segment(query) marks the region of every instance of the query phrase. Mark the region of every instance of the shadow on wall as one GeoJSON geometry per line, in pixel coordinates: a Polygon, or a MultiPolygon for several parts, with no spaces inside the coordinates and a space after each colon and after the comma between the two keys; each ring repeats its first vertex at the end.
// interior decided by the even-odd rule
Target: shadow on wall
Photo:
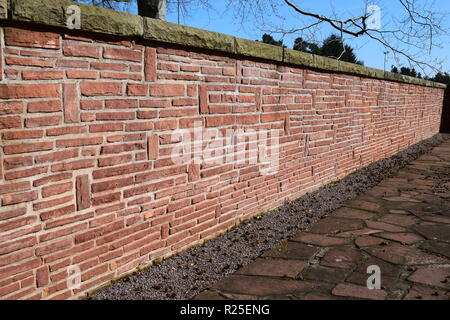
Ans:
{"type": "Polygon", "coordinates": [[[450,86],[445,90],[444,99],[442,112],[441,125],[440,132],[443,133],[450,133],[450,86]]]}

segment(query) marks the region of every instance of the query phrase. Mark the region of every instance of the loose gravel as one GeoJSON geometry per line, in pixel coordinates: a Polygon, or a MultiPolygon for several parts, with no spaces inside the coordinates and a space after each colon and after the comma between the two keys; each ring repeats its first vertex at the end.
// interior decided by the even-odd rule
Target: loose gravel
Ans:
{"type": "Polygon", "coordinates": [[[305,195],[296,200],[281,206],[232,230],[217,238],[204,244],[192,248],[178,255],[168,259],[139,273],[120,280],[93,295],[90,299],[99,300],[156,300],[189,299],[211,286],[216,282],[257,258],[266,250],[274,247],[298,233],[306,229],[329,213],[339,208],[347,201],[353,199],[371,188],[403,167],[409,162],[415,160],[422,154],[426,153],[446,139],[447,135],[438,134],[431,138],[423,141],[391,157],[377,162],[332,184],[327,185],[316,191],[305,195]]]}

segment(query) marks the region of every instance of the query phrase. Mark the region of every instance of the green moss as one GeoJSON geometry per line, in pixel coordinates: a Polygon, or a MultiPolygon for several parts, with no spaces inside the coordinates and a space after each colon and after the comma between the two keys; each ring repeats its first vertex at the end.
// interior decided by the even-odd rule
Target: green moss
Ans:
{"type": "Polygon", "coordinates": [[[8,15],[8,0],[0,0],[0,19],[7,19],[8,15]]]}
{"type": "Polygon", "coordinates": [[[266,59],[280,62],[283,61],[283,48],[278,46],[271,45],[260,42],[239,38],[235,38],[235,53],[239,55],[248,56],[266,59]]]}
{"type": "Polygon", "coordinates": [[[171,23],[145,17],[144,22],[143,37],[144,39],[195,47],[221,51],[230,53],[234,53],[234,38],[230,36],[222,34],[171,23]]]}
{"type": "Polygon", "coordinates": [[[39,24],[61,27],[66,27],[67,16],[66,15],[67,8],[71,5],[76,5],[80,7],[81,11],[81,30],[96,32],[107,34],[125,36],[141,36],[143,32],[143,19],[139,16],[99,7],[81,4],[65,0],[12,0],[11,19],[18,21],[31,22],[39,24]]]}
{"type": "Polygon", "coordinates": [[[314,55],[308,53],[297,51],[298,50],[285,49],[284,52],[284,62],[291,64],[299,65],[303,66],[312,67],[314,64],[314,55]]]}

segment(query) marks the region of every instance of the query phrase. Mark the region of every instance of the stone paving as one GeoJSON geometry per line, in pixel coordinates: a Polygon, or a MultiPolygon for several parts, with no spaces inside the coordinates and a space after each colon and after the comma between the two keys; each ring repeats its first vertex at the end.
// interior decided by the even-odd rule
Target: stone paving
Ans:
{"type": "Polygon", "coordinates": [[[266,252],[256,260],[220,281],[194,298],[198,300],[227,299],[361,299],[450,300],[450,139],[414,161],[391,177],[321,220],[306,231],[302,232],[275,248],[266,252]],[[381,272],[381,289],[367,289],[367,279],[372,275],[367,273],[367,266],[377,265],[381,272]]]}

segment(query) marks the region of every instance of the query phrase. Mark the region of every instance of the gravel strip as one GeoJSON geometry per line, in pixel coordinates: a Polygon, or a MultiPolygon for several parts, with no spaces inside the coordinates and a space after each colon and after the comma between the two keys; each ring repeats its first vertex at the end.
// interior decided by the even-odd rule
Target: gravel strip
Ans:
{"type": "Polygon", "coordinates": [[[352,199],[376,185],[403,167],[409,162],[416,159],[422,154],[426,153],[450,136],[438,134],[411,147],[389,158],[377,162],[335,183],[329,184],[314,192],[307,194],[296,200],[270,211],[263,216],[241,225],[219,237],[202,245],[194,247],[178,255],[168,259],[135,275],[123,279],[94,294],[90,299],[99,300],[149,300],[189,299],[211,286],[217,281],[234,272],[241,267],[251,262],[267,250],[308,228],[327,214],[339,208],[347,201],[352,199]]]}

